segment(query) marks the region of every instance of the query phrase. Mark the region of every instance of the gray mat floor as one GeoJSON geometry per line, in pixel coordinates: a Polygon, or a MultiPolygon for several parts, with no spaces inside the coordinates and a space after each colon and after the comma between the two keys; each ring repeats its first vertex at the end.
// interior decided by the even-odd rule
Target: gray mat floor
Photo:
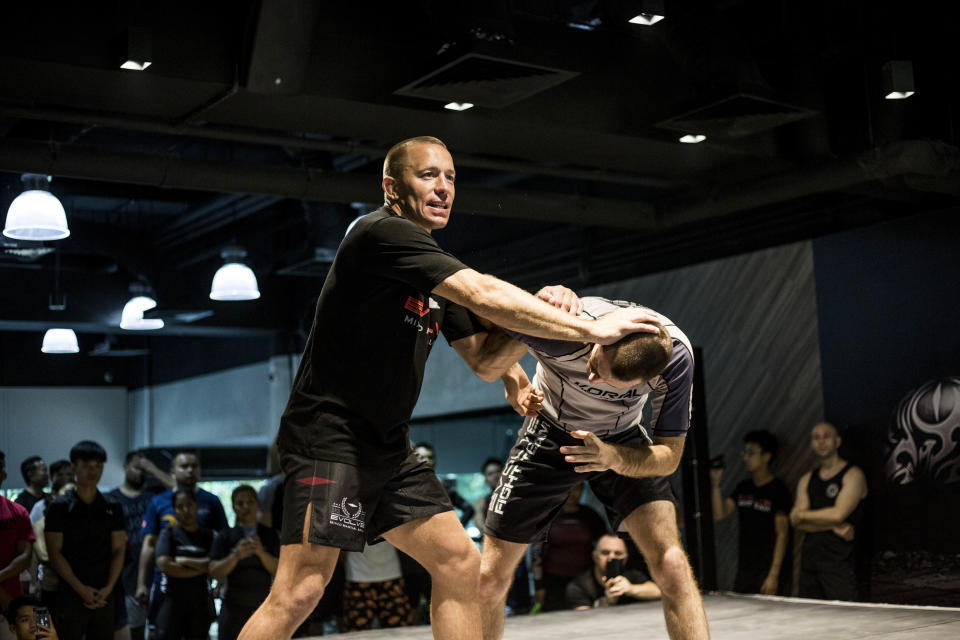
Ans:
{"type": "MultiPolygon", "coordinates": [[[[863,638],[880,638],[884,640],[955,640],[960,638],[960,609],[913,608],[890,605],[849,605],[807,600],[750,597],[731,595],[708,595],[705,602],[712,638],[716,640],[834,640],[853,640],[863,638]]],[[[568,611],[510,618],[506,622],[504,640],[548,640],[573,638],[580,640],[633,639],[668,640],[659,603],[652,602],[580,612],[568,611]]],[[[428,627],[409,628],[360,632],[348,636],[357,640],[405,639],[410,640],[428,640],[433,637],[428,627]]]]}

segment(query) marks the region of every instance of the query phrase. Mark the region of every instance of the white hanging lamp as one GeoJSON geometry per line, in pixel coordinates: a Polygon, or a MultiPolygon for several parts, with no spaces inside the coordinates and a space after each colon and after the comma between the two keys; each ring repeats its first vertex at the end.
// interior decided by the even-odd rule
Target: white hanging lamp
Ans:
{"type": "Polygon", "coordinates": [[[211,300],[222,301],[235,301],[254,300],[260,298],[260,293],[254,272],[247,266],[241,262],[246,255],[246,251],[242,247],[233,246],[225,248],[220,255],[226,262],[214,275],[209,296],[211,300]]]}
{"type": "Polygon", "coordinates": [[[66,328],[52,328],[47,330],[44,335],[41,350],[43,353],[54,354],[71,354],[79,352],[78,340],[74,330],[66,328]]]}
{"type": "Polygon", "coordinates": [[[70,235],[64,208],[59,200],[52,193],[42,188],[51,181],[50,175],[24,174],[21,179],[29,188],[14,199],[7,212],[3,235],[15,239],[37,241],[50,241],[63,239],[70,235]]]}
{"type": "Polygon", "coordinates": [[[157,306],[156,301],[152,298],[141,294],[130,299],[125,305],[121,315],[120,328],[127,330],[154,330],[163,328],[164,323],[163,319],[157,318],[143,318],[144,312],[157,306]]]}

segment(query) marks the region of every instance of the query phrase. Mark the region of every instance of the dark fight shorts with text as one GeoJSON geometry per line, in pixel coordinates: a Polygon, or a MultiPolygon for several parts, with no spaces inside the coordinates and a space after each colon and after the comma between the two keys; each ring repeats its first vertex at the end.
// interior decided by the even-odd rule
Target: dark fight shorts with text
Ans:
{"type": "Polygon", "coordinates": [[[304,542],[339,548],[349,551],[362,551],[365,543],[374,543],[386,532],[404,523],[454,509],[433,469],[419,461],[411,449],[399,465],[388,468],[363,468],[337,462],[316,460],[289,453],[281,453],[281,466],[285,475],[283,523],[280,544],[296,544],[304,542]],[[307,505],[312,505],[309,527],[305,523],[307,505]]]}
{"type": "MultiPolygon", "coordinates": [[[[573,486],[587,480],[593,492],[605,507],[612,527],[616,530],[623,519],[640,506],[658,500],[677,502],[666,478],[628,478],[611,472],[577,473],[559,450],[561,446],[582,446],[583,442],[542,416],[526,418],[502,472],[498,485],[492,494],[484,525],[485,531],[493,537],[512,542],[529,544],[537,540],[557,514],[573,486]]],[[[624,432],[600,438],[605,442],[634,447],[648,446],[650,441],[639,426],[624,432]]]]}

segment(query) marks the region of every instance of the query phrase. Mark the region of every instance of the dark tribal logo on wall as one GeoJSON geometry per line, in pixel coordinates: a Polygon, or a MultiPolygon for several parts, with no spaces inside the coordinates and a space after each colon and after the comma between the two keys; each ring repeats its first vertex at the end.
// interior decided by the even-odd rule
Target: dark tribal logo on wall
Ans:
{"type": "Polygon", "coordinates": [[[894,484],[904,485],[921,480],[946,484],[960,481],[960,377],[949,377],[926,382],[918,388],[907,393],[898,405],[894,422],[889,435],[890,450],[886,462],[886,470],[889,481],[894,484]]]}

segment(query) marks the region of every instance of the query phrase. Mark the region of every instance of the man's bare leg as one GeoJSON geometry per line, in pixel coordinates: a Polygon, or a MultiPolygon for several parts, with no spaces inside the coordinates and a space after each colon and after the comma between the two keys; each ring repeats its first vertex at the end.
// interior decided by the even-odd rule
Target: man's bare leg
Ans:
{"type": "Polygon", "coordinates": [[[481,558],[479,590],[480,605],[483,633],[483,640],[500,640],[503,630],[506,599],[513,580],[516,568],[528,545],[511,542],[484,535],[481,558]]]}
{"type": "Polygon", "coordinates": [[[652,576],[662,593],[662,604],[669,637],[673,640],[707,640],[710,635],[700,592],[694,579],[688,559],[680,543],[675,507],[670,501],[655,501],[639,507],[624,520],[625,526],[645,557],[652,576]]]}
{"type": "Polygon", "coordinates": [[[432,581],[431,606],[431,623],[434,639],[439,640],[481,640],[481,626],[477,594],[480,553],[467,535],[453,511],[443,513],[415,520],[396,527],[383,535],[386,540],[415,559],[430,573],[432,581]]]}
{"type": "MultiPolygon", "coordinates": [[[[276,574],[268,597],[243,627],[238,640],[275,640],[279,638],[289,639],[297,628],[313,611],[333,573],[341,549],[305,543],[281,546],[276,574]]],[[[305,541],[310,521],[312,504],[307,509],[304,528],[305,541]]]]}

